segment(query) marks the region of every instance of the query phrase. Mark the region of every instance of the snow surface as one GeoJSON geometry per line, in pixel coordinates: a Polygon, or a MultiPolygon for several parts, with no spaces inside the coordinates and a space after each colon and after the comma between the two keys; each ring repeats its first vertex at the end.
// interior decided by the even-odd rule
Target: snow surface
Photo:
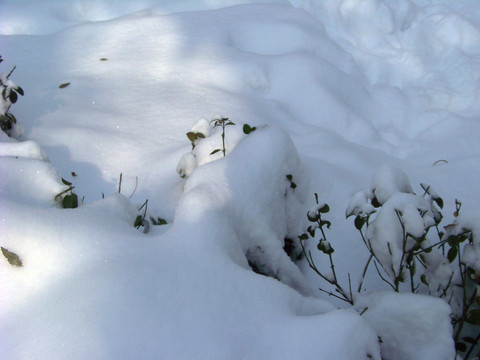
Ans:
{"type": "Polygon", "coordinates": [[[375,329],[384,343],[384,350],[388,355],[388,359],[395,360],[431,358],[446,359],[454,359],[453,339],[449,341],[439,342],[437,336],[446,339],[452,336],[452,327],[441,319],[450,315],[450,308],[444,301],[425,296],[409,294],[396,294],[389,292],[376,292],[378,293],[363,296],[359,298],[356,307],[360,309],[368,308],[363,315],[375,329]],[[431,329],[435,329],[435,333],[431,333],[431,329]],[[412,336],[413,331],[417,336],[412,336]]]}
{"type": "MultiPolygon", "coordinates": [[[[283,237],[293,238],[304,230],[308,210],[314,205],[313,193],[330,206],[328,239],[334,248],[338,279],[361,273],[368,254],[353,225],[346,222],[344,214],[352,196],[369,187],[373,174],[386,163],[407,173],[412,185],[396,172],[384,175],[379,184],[390,184],[389,175],[400,182],[393,191],[412,192],[421,181],[432,185],[451,209],[455,198],[462,200],[462,214],[479,214],[480,134],[480,3],[467,0],[409,0],[398,2],[382,0],[294,0],[286,1],[222,0],[115,0],[6,0],[0,3],[0,73],[17,66],[11,80],[26,92],[10,110],[18,120],[19,142],[0,136],[0,245],[20,256],[24,267],[14,268],[0,260],[0,359],[52,358],[65,359],[199,358],[220,359],[364,359],[368,357],[390,359],[451,359],[453,352],[447,310],[438,300],[422,297],[414,308],[415,300],[387,295],[369,297],[372,309],[361,316],[352,310],[335,309],[341,305],[316,289],[329,287],[302,262],[298,269],[281,250],[283,237]],[[218,127],[196,147],[194,163],[187,131],[210,131],[200,119],[212,119],[220,113],[239,125],[227,127],[227,157],[210,152],[222,145],[218,127]],[[168,225],[151,227],[147,235],[132,226],[146,198],[149,216],[167,219],[168,225]],[[61,209],[53,198],[67,188],[61,177],[73,183],[81,205],[78,209],[61,209]],[[187,179],[180,179],[176,168],[184,154],[189,154],[187,179]],[[251,272],[248,259],[280,281],[251,272]],[[401,320],[410,331],[393,332],[389,324],[401,320]],[[259,128],[246,137],[240,130],[243,122],[259,128]],[[285,175],[292,175],[297,188],[292,190],[285,175]],[[423,348],[416,342],[418,338],[429,340],[423,348]],[[387,310],[392,321],[381,320],[387,310]],[[117,193],[122,172],[121,194],[117,193]]],[[[406,210],[411,231],[417,235],[421,225],[414,209],[406,210]]],[[[311,241],[308,245],[320,268],[329,269],[329,264],[311,241]]],[[[364,289],[388,290],[382,282],[368,277],[364,289]]],[[[463,258],[474,264],[479,259],[477,248],[463,258]]],[[[356,206],[370,194],[357,195],[356,206]]]]}

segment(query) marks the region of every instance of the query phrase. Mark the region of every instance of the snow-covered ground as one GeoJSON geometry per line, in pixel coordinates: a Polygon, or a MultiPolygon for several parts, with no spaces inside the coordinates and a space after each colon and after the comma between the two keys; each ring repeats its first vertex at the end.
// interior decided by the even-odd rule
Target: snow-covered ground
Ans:
{"type": "MultiPolygon", "coordinates": [[[[467,0],[294,0],[286,1],[210,0],[83,0],[5,0],[0,3],[0,72],[7,73],[16,65],[11,79],[26,92],[11,108],[20,125],[16,129],[18,142],[4,135],[0,136],[0,246],[19,255],[24,267],[13,267],[0,258],[0,359],[380,359],[379,335],[383,359],[454,359],[448,306],[438,299],[409,294],[393,296],[372,270],[364,288],[377,291],[360,299],[357,312],[316,289],[329,287],[303,262],[296,267],[282,250],[284,237],[294,238],[305,230],[307,210],[314,204],[314,192],[331,207],[329,241],[334,245],[337,275],[346,282],[348,273],[360,274],[369,255],[351,221],[344,218],[351,196],[369,187],[374,172],[385,163],[405,170],[416,193],[420,182],[431,184],[446,202],[445,220],[452,221],[455,197],[463,202],[462,212],[477,216],[480,209],[480,2],[467,0]],[[222,146],[221,128],[212,129],[194,148],[186,135],[201,118],[212,119],[220,114],[237,124],[226,127],[226,155],[209,153],[222,146]],[[148,217],[167,219],[168,225],[150,227],[148,234],[132,227],[140,207],[148,198],[148,217]],[[73,183],[81,205],[76,209],[62,209],[53,199],[66,188],[61,178],[73,183]],[[263,270],[281,281],[255,273],[249,268],[247,257],[265,265],[263,270]],[[180,159],[191,175],[183,180],[176,171],[180,159]],[[250,135],[241,132],[244,122],[258,128],[250,135]],[[297,187],[293,190],[286,176],[291,174],[297,187]],[[361,303],[370,308],[361,316],[361,303]]],[[[328,268],[329,262],[310,244],[318,266],[328,268]]]]}

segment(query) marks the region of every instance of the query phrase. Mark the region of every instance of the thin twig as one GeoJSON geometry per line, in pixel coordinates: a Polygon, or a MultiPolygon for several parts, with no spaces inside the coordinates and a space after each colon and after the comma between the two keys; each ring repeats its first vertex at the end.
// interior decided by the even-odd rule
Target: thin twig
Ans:
{"type": "Polygon", "coordinates": [[[121,172],[120,175],[119,180],[118,193],[121,193],[122,177],[123,175],[121,172]]]}
{"type": "Polygon", "coordinates": [[[16,68],[16,65],[14,65],[14,66],[7,76],[6,75],[6,79],[10,79],[9,78],[16,68]]]}
{"type": "Polygon", "coordinates": [[[330,292],[325,290],[321,288],[319,288],[319,290],[329,295],[330,296],[334,297],[350,304],[352,303],[348,300],[335,294],[330,291],[330,292]]]}
{"type": "Polygon", "coordinates": [[[55,198],[64,194],[70,191],[74,191],[72,190],[76,187],[73,186],[70,186],[69,188],[56,195],[55,198]]]}
{"type": "Polygon", "coordinates": [[[374,261],[374,264],[378,274],[382,280],[391,286],[394,291],[398,292],[394,285],[386,279],[384,278],[379,269],[377,265],[376,261],[374,261]]]}
{"type": "Polygon", "coordinates": [[[129,199],[131,199],[135,193],[137,189],[138,185],[138,176],[136,176],[136,180],[134,189],[132,193],[129,197],[129,199]]]}
{"type": "Polygon", "coordinates": [[[368,269],[370,263],[373,258],[373,254],[370,254],[370,256],[366,264],[362,273],[362,275],[360,283],[358,287],[357,292],[360,293],[362,288],[364,279],[365,279],[366,273],[368,269]]]}
{"type": "Polygon", "coordinates": [[[480,340],[480,332],[475,339],[473,343],[472,343],[470,348],[468,352],[465,355],[464,359],[467,360],[476,346],[477,344],[480,340]]]}
{"type": "Polygon", "coordinates": [[[361,316],[370,308],[366,307],[365,307],[359,315],[360,316],[361,316]]]}

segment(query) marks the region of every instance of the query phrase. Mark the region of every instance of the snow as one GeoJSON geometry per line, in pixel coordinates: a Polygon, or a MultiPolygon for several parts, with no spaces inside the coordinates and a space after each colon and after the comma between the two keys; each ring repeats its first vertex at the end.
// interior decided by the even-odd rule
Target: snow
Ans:
{"type": "MultiPolygon", "coordinates": [[[[0,358],[117,359],[145,358],[342,359],[451,359],[454,353],[448,307],[438,300],[417,295],[383,293],[389,286],[371,276],[364,283],[371,293],[359,295],[355,312],[317,289],[333,290],[302,262],[294,264],[283,250],[284,238],[295,241],[306,230],[308,210],[318,210],[313,193],[330,206],[328,240],[333,248],[338,279],[360,274],[369,255],[356,230],[344,216],[373,214],[373,195],[383,206],[374,217],[368,237],[379,256],[388,257],[387,236],[394,252],[401,248],[402,229],[395,210],[399,210],[407,232],[418,238],[433,221],[432,203],[417,184],[430,183],[449,210],[457,197],[462,201],[461,219],[454,220],[450,210],[444,211],[445,221],[478,232],[480,161],[480,101],[480,3],[467,0],[411,0],[399,2],[380,0],[265,0],[144,0],[140,1],[6,0],[0,3],[1,73],[6,74],[16,65],[10,81],[26,91],[10,109],[18,121],[11,138],[0,134],[0,246],[21,256],[23,268],[0,260],[0,358]],[[146,217],[167,219],[168,225],[152,226],[147,234],[132,226],[145,199],[149,199],[146,217]],[[68,189],[62,178],[72,183],[81,205],[76,209],[62,209],[54,197],[68,189]],[[225,128],[226,152],[210,153],[222,147],[222,130],[209,122],[224,116],[236,124],[225,128]],[[192,144],[186,134],[191,131],[205,136],[192,144]],[[258,128],[247,136],[241,129],[244,123],[258,128]],[[253,273],[250,263],[271,277],[253,273]],[[297,186],[292,189],[287,174],[297,186]]],[[[427,275],[431,292],[449,280],[448,264],[430,256],[436,272],[427,275]]],[[[305,244],[319,267],[329,273],[330,265],[312,240],[305,244]]],[[[479,248],[477,243],[464,248],[463,259],[478,271],[479,248]]]]}
{"type": "Polygon", "coordinates": [[[366,235],[373,250],[387,273],[393,277],[400,275],[399,270],[402,264],[404,250],[407,252],[415,246],[416,241],[405,235],[409,234],[415,237],[420,237],[424,234],[426,225],[431,226],[429,219],[432,219],[431,213],[428,202],[420,196],[406,193],[398,192],[385,202],[369,228],[366,235]],[[419,211],[426,213],[422,218],[419,211]]]}
{"type": "Polygon", "coordinates": [[[388,200],[396,193],[414,193],[407,175],[401,169],[387,165],[383,165],[375,172],[371,186],[372,193],[381,205],[383,204],[388,200]]]}
{"type": "Polygon", "coordinates": [[[388,354],[388,359],[394,360],[427,359],[451,359],[455,358],[452,335],[452,328],[441,319],[448,316],[451,310],[447,304],[441,300],[426,296],[407,294],[396,294],[389,292],[381,292],[362,296],[356,306],[362,310],[367,308],[363,315],[373,327],[382,339],[382,351],[388,354]]]}
{"type": "Polygon", "coordinates": [[[353,195],[347,208],[345,212],[346,218],[352,215],[359,216],[367,216],[375,212],[375,208],[370,201],[370,194],[365,191],[359,191],[353,195]]]}
{"type": "MultiPolygon", "coordinates": [[[[292,174],[294,178],[302,177],[302,169],[294,146],[287,134],[277,129],[266,128],[255,131],[246,137],[227,158],[221,159],[199,167],[186,182],[184,189],[186,196],[177,209],[176,218],[185,212],[185,216],[196,220],[206,212],[204,208],[205,204],[211,203],[216,212],[221,219],[232,226],[248,259],[267,274],[272,275],[306,295],[312,294],[312,290],[305,280],[299,269],[290,259],[283,249],[284,239],[288,237],[293,239],[303,230],[297,225],[302,216],[302,202],[305,198],[298,187],[289,194],[289,185],[286,180],[286,174],[292,174]]],[[[240,257],[236,254],[235,259],[240,257]]]]}

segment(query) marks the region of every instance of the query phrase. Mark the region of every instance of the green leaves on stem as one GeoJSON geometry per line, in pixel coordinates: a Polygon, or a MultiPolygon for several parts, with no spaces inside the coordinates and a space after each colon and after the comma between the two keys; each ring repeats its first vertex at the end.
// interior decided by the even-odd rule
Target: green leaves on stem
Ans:
{"type": "MultiPolygon", "coordinates": [[[[9,79],[12,74],[16,68],[16,66],[14,66],[7,76],[0,76],[0,80],[1,96],[0,100],[1,108],[3,112],[0,115],[0,126],[1,130],[5,132],[10,137],[10,132],[13,127],[13,125],[17,123],[15,116],[9,112],[11,105],[16,103],[19,95],[24,97],[24,90],[20,86],[12,85],[13,84],[9,79]]],[[[4,61],[3,60],[0,56],[0,60],[4,61]]]]}
{"type": "Polygon", "coordinates": [[[68,209],[73,209],[78,207],[78,197],[74,192],[73,194],[73,189],[75,188],[72,184],[72,183],[62,178],[61,180],[64,185],[68,186],[68,189],[67,189],[60,193],[55,196],[56,201],[61,203],[63,208],[68,209]]]}
{"type": "MultiPolygon", "coordinates": [[[[349,291],[345,290],[340,284],[337,277],[332,255],[334,250],[331,244],[327,239],[325,231],[325,226],[328,230],[331,226],[331,222],[322,218],[322,215],[327,213],[331,210],[328,205],[324,203],[319,203],[318,194],[315,192],[315,197],[316,205],[307,212],[307,218],[312,224],[307,228],[307,232],[298,236],[303,253],[308,263],[310,268],[315,271],[318,275],[330,284],[334,286],[337,294],[320,289],[320,291],[324,292],[343,301],[347,302],[353,305],[353,296],[351,286],[350,275],[349,278],[349,291]],[[304,245],[304,241],[315,238],[316,232],[319,229],[321,236],[316,248],[325,254],[329,257],[331,273],[329,274],[323,272],[318,269],[313,259],[311,252],[306,250],[304,245]]],[[[288,180],[292,182],[293,176],[291,179],[287,176],[288,180]]]]}
{"type": "Polygon", "coordinates": [[[228,126],[235,125],[235,123],[234,123],[227,118],[222,117],[222,118],[212,120],[211,123],[214,123],[213,128],[220,127],[222,128],[222,148],[220,149],[216,149],[211,152],[210,155],[212,155],[218,152],[222,151],[224,158],[226,155],[225,134],[227,125],[228,126]]]}
{"type": "Polygon", "coordinates": [[[188,132],[186,135],[191,142],[192,146],[192,150],[195,148],[196,144],[196,142],[200,139],[204,139],[205,137],[206,136],[202,133],[198,132],[188,132]]]}

